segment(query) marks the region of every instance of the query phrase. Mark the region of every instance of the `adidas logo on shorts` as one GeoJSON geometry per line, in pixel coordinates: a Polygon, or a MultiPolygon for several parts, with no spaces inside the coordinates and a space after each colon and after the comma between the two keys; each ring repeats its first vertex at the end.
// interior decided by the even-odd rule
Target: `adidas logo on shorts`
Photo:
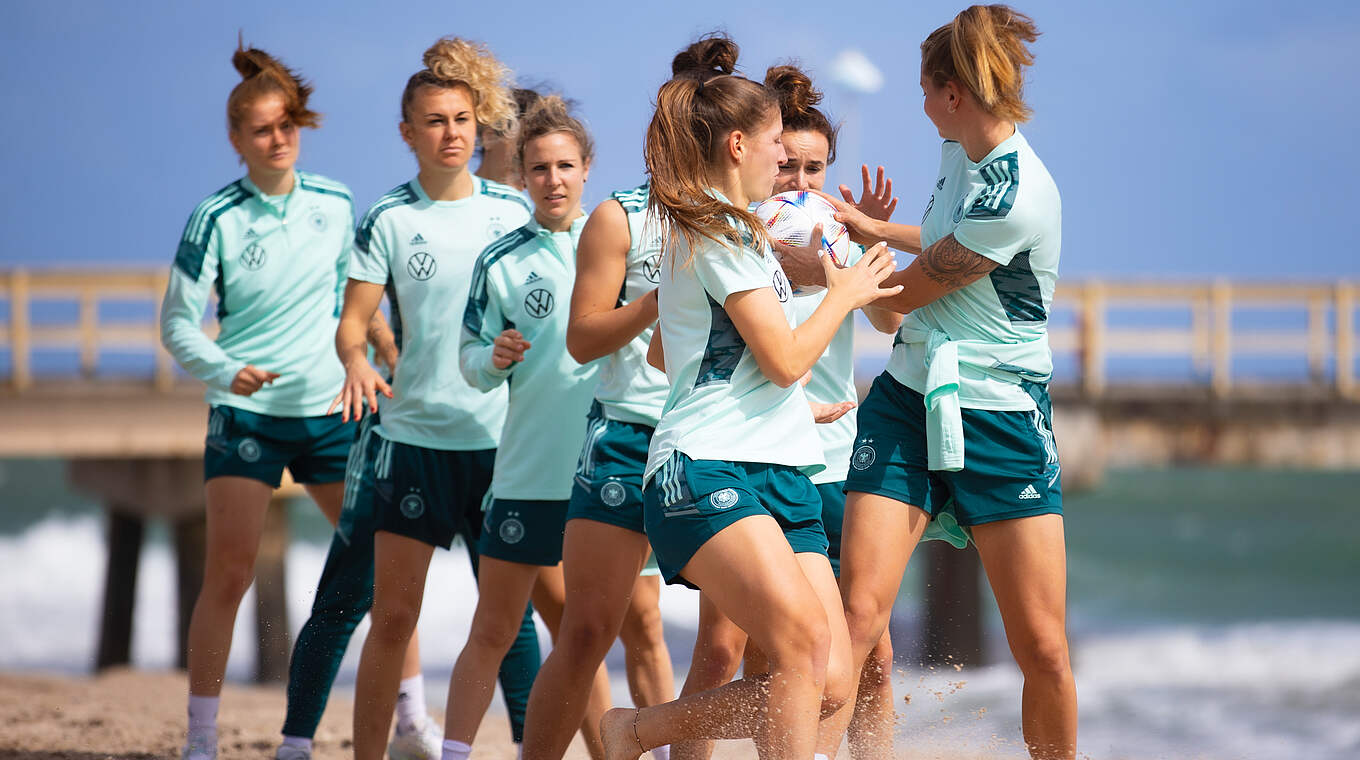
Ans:
{"type": "Polygon", "coordinates": [[[1036,490],[1032,484],[1029,484],[1020,492],[1017,498],[1022,500],[1033,499],[1037,499],[1041,498],[1040,493],[1036,490]]]}

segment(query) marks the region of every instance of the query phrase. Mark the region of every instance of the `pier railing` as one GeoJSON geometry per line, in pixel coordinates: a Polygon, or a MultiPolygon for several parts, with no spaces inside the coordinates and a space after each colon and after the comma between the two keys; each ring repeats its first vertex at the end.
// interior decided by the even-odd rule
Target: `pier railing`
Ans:
{"type": "MultiPolygon", "coordinates": [[[[1087,396],[1099,396],[1121,379],[1118,367],[1142,360],[1187,360],[1193,369],[1188,382],[1205,386],[1215,395],[1226,396],[1253,379],[1236,365],[1245,360],[1289,360],[1307,368],[1274,382],[1327,390],[1344,399],[1360,397],[1356,374],[1356,308],[1360,285],[1351,281],[1328,283],[1274,283],[1255,281],[1170,282],[1061,281],[1050,320],[1050,335],[1056,359],[1068,361],[1069,373],[1059,373],[1056,384],[1077,384],[1087,396]]],[[[137,376],[163,392],[186,380],[160,345],[158,331],[159,304],[167,282],[165,271],[76,271],[11,269],[0,276],[0,384],[20,393],[47,378],[99,381],[128,372],[106,367],[100,356],[117,353],[141,356],[137,376]]],[[[860,341],[861,355],[882,354],[887,346],[881,339],[860,341]]]]}

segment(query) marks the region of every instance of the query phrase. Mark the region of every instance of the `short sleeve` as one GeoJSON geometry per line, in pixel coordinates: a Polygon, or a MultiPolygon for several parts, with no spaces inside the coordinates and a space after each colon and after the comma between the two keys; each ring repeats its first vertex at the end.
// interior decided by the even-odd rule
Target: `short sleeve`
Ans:
{"type": "Polygon", "coordinates": [[[987,184],[969,203],[953,233],[957,243],[1005,267],[1017,253],[1033,248],[1037,240],[1037,229],[1023,206],[1017,203],[1021,180],[1017,153],[1008,153],[979,168],[979,174],[987,184]]]}
{"type": "Polygon", "coordinates": [[[719,304],[723,304],[731,294],[766,287],[773,287],[772,272],[766,258],[755,250],[745,246],[737,250],[705,240],[704,244],[694,256],[694,263],[697,277],[709,295],[719,304]]]}
{"type": "Polygon", "coordinates": [[[390,273],[388,225],[384,223],[381,214],[375,210],[368,213],[357,228],[354,238],[347,276],[351,279],[385,285],[388,281],[390,273]]]}

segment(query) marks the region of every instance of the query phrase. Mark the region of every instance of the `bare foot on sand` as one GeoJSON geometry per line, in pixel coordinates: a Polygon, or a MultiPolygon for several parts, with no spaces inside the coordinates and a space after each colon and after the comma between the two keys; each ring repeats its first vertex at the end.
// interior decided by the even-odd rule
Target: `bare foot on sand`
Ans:
{"type": "Polygon", "coordinates": [[[615,708],[606,711],[601,719],[600,728],[605,760],[638,760],[644,750],[635,735],[634,724],[639,709],[615,708]]]}

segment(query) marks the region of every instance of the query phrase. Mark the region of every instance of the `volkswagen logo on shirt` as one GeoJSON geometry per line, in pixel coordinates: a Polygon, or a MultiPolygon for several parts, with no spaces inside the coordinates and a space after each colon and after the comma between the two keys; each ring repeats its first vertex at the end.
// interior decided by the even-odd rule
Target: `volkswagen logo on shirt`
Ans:
{"type": "Polygon", "coordinates": [[[251,271],[257,271],[263,267],[266,259],[266,252],[263,246],[256,243],[252,243],[240,254],[240,262],[242,266],[251,271]]]}
{"type": "Polygon", "coordinates": [[[327,226],[327,220],[324,214],[319,210],[315,210],[308,216],[308,223],[317,233],[324,232],[327,226]]]}
{"type": "Polygon", "coordinates": [[[642,266],[644,275],[649,282],[656,284],[660,282],[661,253],[656,253],[642,261],[642,266]]]}
{"type": "Polygon", "coordinates": [[[436,260],[429,252],[416,252],[409,257],[406,267],[409,275],[414,279],[420,281],[429,280],[434,274],[436,270],[436,260]]]}
{"type": "Polygon", "coordinates": [[[776,295],[781,303],[787,301],[791,292],[791,287],[782,269],[777,268],[774,273],[772,285],[776,295]]]}
{"type": "Polygon", "coordinates": [[[545,288],[536,288],[525,297],[524,306],[528,315],[541,319],[552,313],[555,301],[553,294],[545,288]]]}

